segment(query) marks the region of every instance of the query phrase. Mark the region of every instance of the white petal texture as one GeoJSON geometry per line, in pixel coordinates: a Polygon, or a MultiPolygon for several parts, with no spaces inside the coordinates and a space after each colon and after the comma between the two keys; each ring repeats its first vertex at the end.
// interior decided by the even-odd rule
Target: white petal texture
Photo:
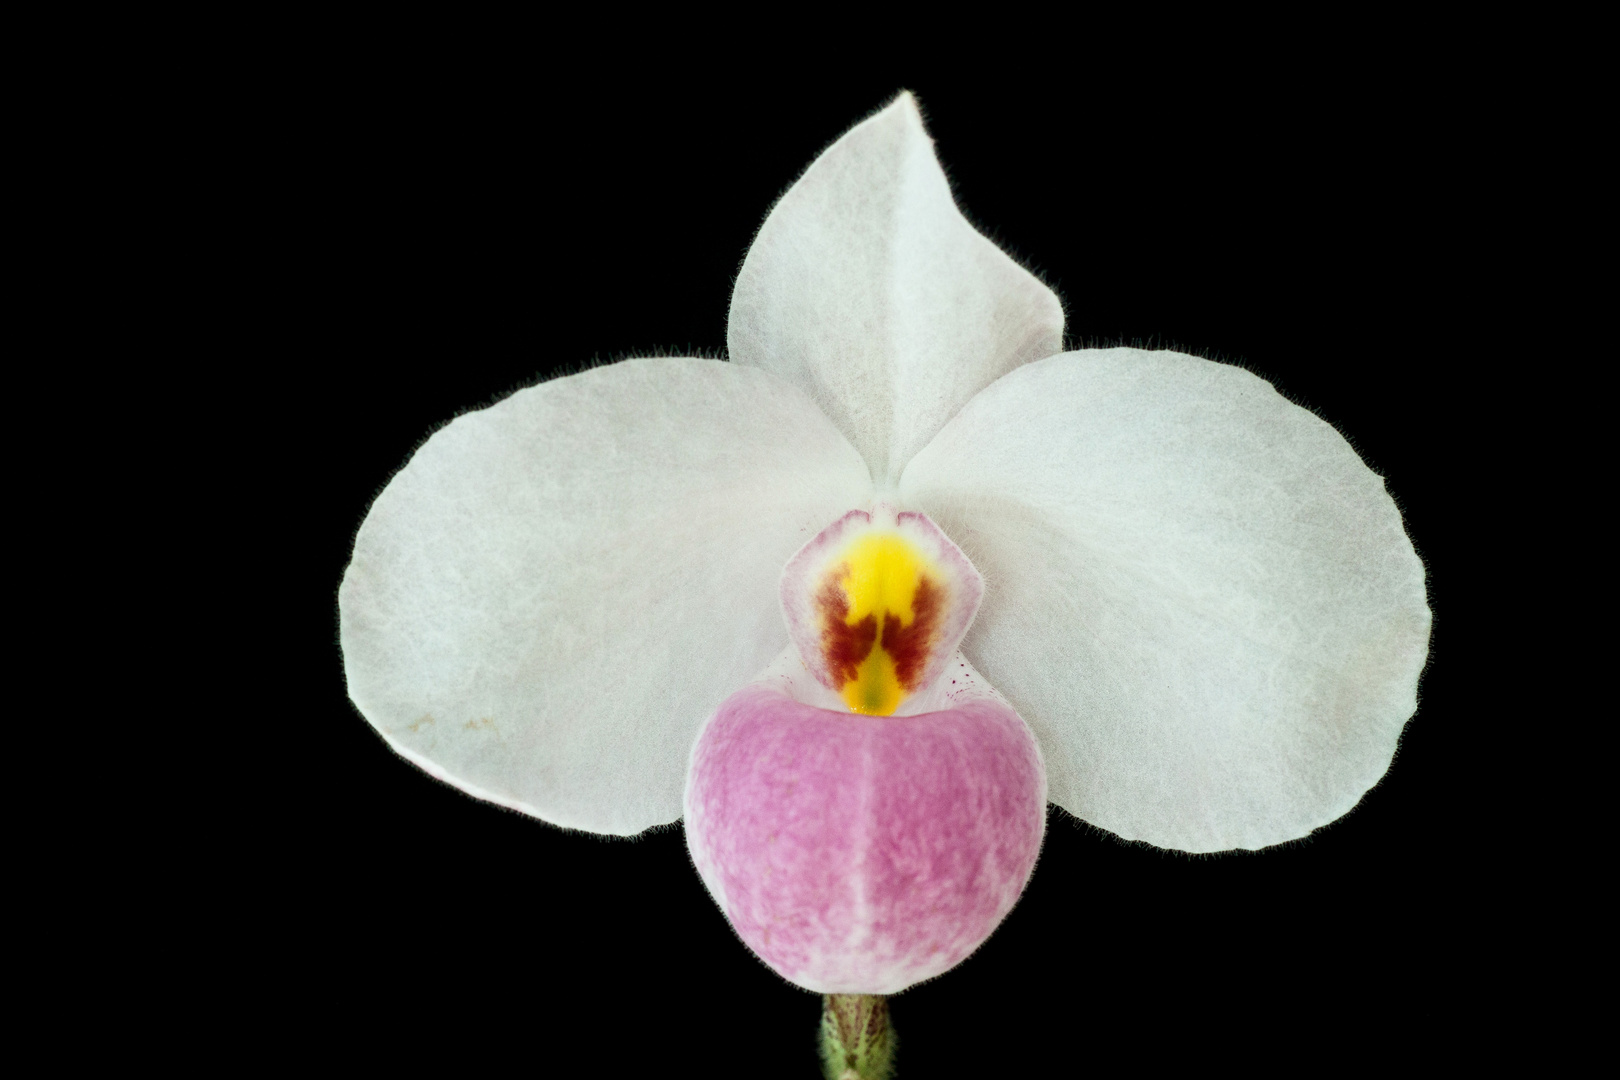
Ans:
{"type": "Polygon", "coordinates": [[[1052,802],[1121,837],[1194,852],[1257,848],[1297,838],[1347,812],[1387,769],[1403,724],[1411,715],[1430,630],[1423,571],[1382,482],[1333,428],[1242,369],[1170,352],[1113,349],[1063,353],[1017,369],[974,398],[906,468],[898,491],[902,506],[925,512],[963,549],[985,578],[984,600],[962,650],[1019,712],[1042,744],[1052,802]]]}
{"type": "Polygon", "coordinates": [[[905,465],[973,395],[1009,370],[1061,350],[1063,316],[1057,297],[974,229],[957,210],[912,96],[903,93],[891,106],[848,132],[816,160],[769,214],[745,260],[735,286],[728,323],[728,347],[733,363],[766,368],[806,390],[865,457],[879,486],[892,485],[905,465]]]}
{"type": "Polygon", "coordinates": [[[831,520],[872,499],[869,473],[860,456],[802,392],[767,373],[713,360],[637,359],[543,384],[456,420],[433,436],[381,493],[361,528],[340,592],[342,646],[350,696],[400,754],[468,792],[564,826],[626,835],[679,818],[688,757],[699,728],[729,694],[750,680],[788,645],[777,596],[786,560],[831,520]]]}

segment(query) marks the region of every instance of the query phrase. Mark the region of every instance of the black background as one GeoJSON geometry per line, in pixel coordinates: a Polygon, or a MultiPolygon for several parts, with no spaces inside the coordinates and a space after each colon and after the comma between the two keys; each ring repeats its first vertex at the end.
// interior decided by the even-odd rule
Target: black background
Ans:
{"type": "Polygon", "coordinates": [[[905,87],[916,92],[964,213],[1063,297],[1071,347],[1111,342],[1176,348],[1248,367],[1337,427],[1387,481],[1429,571],[1436,630],[1419,706],[1389,773],[1348,817],[1296,844],[1260,853],[1197,858],[1133,846],[1054,814],[1031,886],[1002,927],[960,968],[892,1000],[904,1076],[1039,1075],[1044,1059],[1074,1066],[1123,1047],[1143,1062],[1185,1053],[1236,1063],[1291,1058],[1301,1039],[1337,1060],[1381,1056],[1392,1028],[1418,1034],[1442,1022],[1475,971],[1474,909],[1485,886],[1455,818],[1489,788],[1474,766],[1482,729],[1467,675],[1474,613],[1458,578],[1467,547],[1458,482],[1480,464],[1454,434],[1453,417],[1471,407],[1463,278],[1472,259],[1470,177],[1478,149],[1470,115],[1420,57],[1388,53],[1320,68],[1314,55],[1280,66],[1083,65],[1048,79],[969,77],[945,65],[697,77],[685,69],[555,80],[522,63],[436,65],[423,59],[276,72],[247,108],[239,242],[264,255],[243,307],[261,351],[258,385],[279,412],[267,458],[265,606],[277,630],[261,711],[278,719],[251,751],[264,769],[231,802],[258,823],[226,900],[232,930],[279,991],[266,1046],[335,1037],[357,1054],[443,1055],[470,1068],[512,1054],[541,1066],[560,1045],[587,1049],[604,1075],[813,1075],[818,999],[778,979],[737,941],[691,868],[678,825],[628,842],[570,833],[470,799],[395,757],[346,701],[337,636],[336,591],[355,531],[378,490],[437,426],[542,378],[592,363],[652,353],[722,355],[731,278],[772,202],[828,143],[905,87]]]}

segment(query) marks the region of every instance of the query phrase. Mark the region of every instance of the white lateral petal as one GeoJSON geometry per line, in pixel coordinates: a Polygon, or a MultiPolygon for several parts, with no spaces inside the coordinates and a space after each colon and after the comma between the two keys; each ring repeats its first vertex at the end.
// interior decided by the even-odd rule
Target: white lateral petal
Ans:
{"type": "Polygon", "coordinates": [[[630,360],[524,390],[486,410],[460,417],[430,439],[379,496],[362,526],[340,592],[341,636],[350,695],[367,719],[405,757],[469,793],[565,826],[626,835],[680,818],[687,757],[702,722],[787,646],[777,598],[781,568],[827,522],[872,498],[863,460],[802,392],[767,373],[704,359],[630,360]]]}
{"type": "Polygon", "coordinates": [[[985,598],[962,649],[1026,719],[1042,743],[1052,800],[1083,819],[1128,839],[1195,852],[1267,846],[1302,836],[1346,813],[1387,769],[1404,722],[1411,716],[1430,631],[1423,570],[1384,486],[1333,428],[1244,370],[1170,352],[1112,349],[1064,353],[1012,372],[972,401],[906,469],[899,492],[903,505],[925,511],[960,545],[985,577],[985,598]]]}
{"type": "Polygon", "coordinates": [[[957,209],[912,96],[903,93],[890,107],[849,131],[818,158],[772,210],[745,259],[734,290],[727,331],[732,362],[766,368],[806,390],[863,454],[879,484],[893,484],[904,466],[975,393],[1015,367],[1060,350],[1064,317],[1055,295],[970,226],[957,209]]]}

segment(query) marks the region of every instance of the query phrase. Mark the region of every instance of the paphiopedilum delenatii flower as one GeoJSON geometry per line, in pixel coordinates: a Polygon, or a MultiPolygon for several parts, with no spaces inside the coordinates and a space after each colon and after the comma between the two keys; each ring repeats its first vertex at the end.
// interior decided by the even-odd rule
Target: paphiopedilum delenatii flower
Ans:
{"type": "Polygon", "coordinates": [[[744,941],[788,980],[827,993],[890,993],[955,965],[989,934],[1018,898],[1040,849],[1046,800],[1124,838],[1194,852],[1266,846],[1299,837],[1347,812],[1387,769],[1426,658],[1429,624],[1423,571],[1383,485],[1335,430],[1244,370],[1170,352],[1063,349],[1058,298],[968,225],[955,206],[912,98],[905,95],[828,148],[770,213],[738,275],[728,325],[729,360],[633,359],[527,389],[438,431],[381,493],[360,530],[339,599],[350,696],[396,751],[462,790],[563,826],[626,836],[682,817],[701,876],[744,941]]]}

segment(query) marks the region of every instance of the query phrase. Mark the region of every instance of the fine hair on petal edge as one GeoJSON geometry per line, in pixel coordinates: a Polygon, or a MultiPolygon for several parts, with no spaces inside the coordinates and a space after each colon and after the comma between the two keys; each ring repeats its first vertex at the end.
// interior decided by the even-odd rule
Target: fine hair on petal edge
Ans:
{"type": "MultiPolygon", "coordinates": [[[[504,387],[481,401],[457,410],[421,434],[371,493],[351,528],[349,545],[352,550],[358,535],[378,498],[433,437],[461,417],[490,408],[520,392],[560,379],[614,365],[628,360],[648,358],[692,358],[729,362],[724,349],[712,346],[690,347],[684,350],[661,346],[643,350],[624,350],[604,359],[599,354],[586,361],[566,363],[504,387]]],[[[608,841],[637,841],[644,837],[682,827],[682,818],[652,825],[638,833],[627,835],[601,832],[554,823],[538,815],[492,800],[473,796],[480,803],[539,824],[546,829],[608,841]]],[[[369,722],[367,728],[377,740],[387,747],[391,756],[415,773],[464,795],[468,794],[459,786],[429,770],[419,767],[392,745],[369,722]]],[[[343,579],[341,572],[331,590],[332,633],[331,642],[342,664],[342,615],[339,595],[343,579]]],[[[345,695],[350,708],[365,720],[352,696],[345,695]]]]}
{"type": "MultiPolygon", "coordinates": [[[[1067,329],[1070,307],[1061,290],[1040,265],[1019,246],[1006,239],[999,228],[986,226],[969,210],[960,194],[960,186],[954,177],[952,163],[947,156],[936,152],[935,158],[946,181],[953,205],[974,231],[990,242],[1006,257],[1048,289],[1057,300],[1067,329]]],[[[929,125],[929,113],[919,95],[910,91],[901,91],[911,95],[931,140],[938,144],[929,125]]]]}
{"type": "MultiPolygon", "coordinates": [[[[1245,357],[1231,354],[1216,348],[1199,348],[1156,334],[1140,337],[1082,335],[1071,338],[1065,334],[1065,350],[1070,351],[1093,349],[1130,348],[1146,351],[1171,351],[1243,370],[1266,382],[1278,395],[1291,404],[1308,412],[1331,427],[1348,443],[1365,465],[1383,480],[1388,478],[1367,456],[1358,440],[1325,415],[1322,407],[1295,388],[1278,385],[1279,375],[1263,368],[1245,357]]],[[[1404,513],[1404,507],[1397,498],[1397,509],[1404,513]]]]}
{"type": "MultiPolygon", "coordinates": [[[[1330,427],[1348,444],[1358,457],[1383,483],[1385,493],[1393,503],[1405,527],[1409,520],[1406,500],[1391,485],[1391,477],[1373,462],[1360,440],[1332,420],[1310,399],[1293,388],[1278,385],[1276,375],[1243,357],[1230,355],[1218,349],[1193,347],[1155,334],[1145,338],[1135,338],[1083,335],[1071,337],[1065,332],[1065,351],[1126,347],[1148,351],[1171,351],[1243,370],[1267,383],[1284,400],[1309,413],[1330,427]]],[[[1436,656],[1435,625],[1439,618],[1434,595],[1431,562],[1420,539],[1406,526],[1406,538],[1424,568],[1425,597],[1431,614],[1428,652],[1416,686],[1417,706],[1408,722],[1422,711],[1423,683],[1434,664],[1436,656]]],[[[1406,733],[1404,728],[1397,741],[1396,754],[1406,733]]]]}
{"type": "MultiPolygon", "coordinates": [[[[1114,846],[1154,855],[1166,861],[1179,862],[1205,862],[1230,858],[1260,856],[1279,851],[1299,849],[1310,845],[1317,834],[1352,815],[1361,806],[1361,799],[1350,810],[1333,821],[1318,827],[1305,835],[1255,849],[1233,848],[1216,851],[1198,852],[1158,846],[1143,840],[1131,840],[1084,820],[1057,803],[1049,802],[1047,811],[1082,833],[1106,841],[1114,846]]],[[[1049,822],[1048,831],[1059,826],[1054,822],[1049,822]]]]}
{"type": "MultiPolygon", "coordinates": [[[[1065,331],[1064,351],[1075,351],[1095,349],[1130,348],[1146,351],[1171,351],[1243,370],[1266,382],[1283,399],[1314,416],[1334,429],[1371,471],[1385,482],[1385,489],[1405,522],[1408,510],[1404,499],[1389,487],[1389,476],[1372,461],[1360,440],[1330,419],[1314,401],[1294,388],[1277,385],[1278,376],[1244,357],[1231,355],[1215,348],[1198,348],[1154,334],[1144,337],[1081,335],[1072,337],[1065,331]]],[[[1408,538],[1421,561],[1428,566],[1423,549],[1409,531],[1408,538]]]]}
{"type": "Polygon", "coordinates": [[[350,549],[373,505],[392,481],[433,437],[461,417],[486,410],[522,391],[551,382],[633,359],[656,358],[694,358],[730,362],[724,347],[706,346],[689,346],[684,350],[659,345],[643,350],[620,350],[605,359],[598,353],[587,360],[565,362],[548,371],[538,369],[533,376],[510,384],[471,404],[456,409],[443,419],[430,425],[408,448],[397,465],[375,487],[350,532],[350,549]]]}
{"type": "MultiPolygon", "coordinates": [[[[928,130],[929,114],[920,96],[909,88],[901,87],[884,99],[883,103],[869,110],[858,119],[839,130],[838,134],[824,143],[778,192],[765,209],[751,235],[749,244],[739,256],[730,280],[734,290],[747,257],[765,224],[785,197],[826,153],[852,130],[876,117],[891,107],[904,95],[909,95],[923,121],[924,129],[928,130]]],[[[1047,288],[1057,300],[1066,320],[1069,308],[1062,293],[1039,264],[1022,251],[1021,247],[1003,240],[999,229],[987,228],[965,208],[959,196],[959,186],[952,176],[950,164],[936,153],[935,158],[944,176],[953,205],[974,231],[997,247],[1005,256],[1047,288]]]]}
{"type": "Polygon", "coordinates": [[[838,133],[824,143],[808,160],[780,189],[764,210],[749,237],[749,242],[737,259],[731,279],[734,294],[743,266],[761,231],[777,207],[787,195],[827,152],[854,129],[879,115],[894,104],[902,95],[910,94],[915,102],[917,97],[904,87],[894,90],[880,105],[869,110],[857,120],[838,129],[838,133]]]}

